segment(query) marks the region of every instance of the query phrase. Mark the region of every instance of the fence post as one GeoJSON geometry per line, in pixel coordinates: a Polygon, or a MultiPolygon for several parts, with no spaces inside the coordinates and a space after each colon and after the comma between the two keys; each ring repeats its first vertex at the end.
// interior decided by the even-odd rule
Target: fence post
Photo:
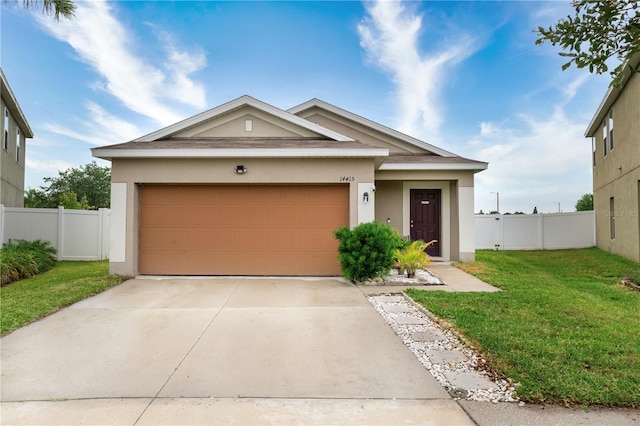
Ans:
{"type": "Polygon", "coordinates": [[[99,208],[97,212],[98,213],[97,218],[98,223],[97,224],[98,233],[97,240],[97,260],[102,260],[102,238],[103,216],[103,209],[99,208]]]}
{"type": "Polygon", "coordinates": [[[539,236],[538,249],[544,250],[544,216],[542,213],[538,213],[538,232],[539,236]]]}
{"type": "Polygon", "coordinates": [[[59,205],[57,213],[58,215],[57,226],[57,260],[62,260],[64,256],[63,252],[64,250],[64,207],[59,205]]]}
{"type": "Polygon", "coordinates": [[[105,247],[105,228],[107,225],[107,215],[108,209],[104,208],[99,208],[98,211],[98,246],[98,259],[103,260],[107,258],[107,251],[105,247]]]}
{"type": "Polygon", "coordinates": [[[0,203],[0,249],[4,244],[4,222],[5,224],[4,215],[4,205],[0,203]]]}

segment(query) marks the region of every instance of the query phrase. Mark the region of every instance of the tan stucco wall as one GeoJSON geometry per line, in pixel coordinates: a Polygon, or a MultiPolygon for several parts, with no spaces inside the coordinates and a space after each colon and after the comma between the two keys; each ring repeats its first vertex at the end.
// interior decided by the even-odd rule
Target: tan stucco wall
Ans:
{"type": "Polygon", "coordinates": [[[596,243],[599,248],[621,255],[640,262],[640,166],[632,172],[594,191],[594,206],[596,213],[596,243]],[[611,239],[611,221],[610,200],[614,196],[615,206],[615,238],[611,239]]]}
{"type": "Polygon", "coordinates": [[[600,248],[640,261],[640,223],[639,214],[640,204],[639,200],[640,164],[640,101],[640,77],[636,73],[628,82],[612,107],[614,120],[614,150],[608,150],[607,157],[604,156],[601,123],[595,137],[596,145],[596,164],[593,170],[593,183],[594,205],[596,213],[596,244],[600,248]],[[612,196],[615,200],[616,220],[616,238],[611,240],[609,203],[612,196]]]}
{"type": "Polygon", "coordinates": [[[307,183],[330,184],[348,184],[350,188],[350,226],[356,226],[358,221],[358,209],[360,201],[358,197],[358,183],[374,183],[373,159],[145,159],[112,161],[112,183],[125,184],[126,188],[123,194],[126,213],[125,217],[124,262],[110,262],[111,273],[133,275],[137,274],[138,240],[138,195],[139,184],[149,183],[198,184],[241,184],[262,183],[285,184],[307,183]],[[239,175],[233,171],[239,163],[247,169],[247,173],[239,175]]]}
{"type": "Polygon", "coordinates": [[[473,171],[419,171],[380,171],[376,172],[376,179],[379,180],[427,180],[450,181],[459,181],[461,186],[474,187],[474,175],[473,171]]]}
{"type": "Polygon", "coordinates": [[[9,121],[8,146],[6,151],[4,148],[4,118],[6,105],[3,99],[0,106],[0,203],[7,207],[24,207],[24,184],[26,145],[26,140],[24,136],[24,131],[20,131],[20,161],[16,161],[16,136],[17,124],[10,112],[9,115],[9,121]]]}
{"type": "Polygon", "coordinates": [[[388,223],[397,231],[402,235],[403,229],[403,185],[401,181],[384,181],[376,180],[376,193],[375,220],[380,223],[388,223]]]}

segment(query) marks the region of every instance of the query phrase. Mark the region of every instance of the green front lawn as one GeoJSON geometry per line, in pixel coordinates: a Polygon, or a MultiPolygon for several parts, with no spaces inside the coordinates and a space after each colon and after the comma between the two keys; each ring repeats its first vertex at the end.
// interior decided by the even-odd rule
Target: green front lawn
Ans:
{"type": "Polygon", "coordinates": [[[439,317],[447,320],[481,352],[497,372],[518,382],[518,395],[528,402],[640,407],[640,293],[619,284],[622,278],[639,269],[640,264],[597,249],[549,251],[477,251],[475,263],[459,264],[460,268],[505,291],[494,293],[453,293],[413,290],[406,292],[415,300],[439,317]]]}
{"type": "Polygon", "coordinates": [[[57,262],[53,269],[33,277],[15,282],[0,288],[0,333],[4,335],[40,318],[120,283],[127,278],[119,276],[110,276],[108,272],[108,261],[78,262],[64,261],[57,262]]]}

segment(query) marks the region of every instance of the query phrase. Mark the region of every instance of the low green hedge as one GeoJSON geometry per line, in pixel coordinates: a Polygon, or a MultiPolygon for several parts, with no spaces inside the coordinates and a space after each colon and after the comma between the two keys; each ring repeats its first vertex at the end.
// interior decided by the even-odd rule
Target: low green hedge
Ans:
{"type": "Polygon", "coordinates": [[[400,234],[388,225],[375,222],[361,224],[354,228],[342,227],[334,232],[335,237],[339,240],[339,260],[344,278],[355,282],[364,282],[388,274],[395,262],[395,252],[399,249],[404,249],[407,245],[400,234]]]}
{"type": "Polygon", "coordinates": [[[38,240],[34,241],[14,240],[4,245],[0,251],[0,285],[5,285],[15,281],[33,276],[50,269],[54,266],[56,259],[55,260],[56,249],[51,246],[50,242],[38,240]]]}

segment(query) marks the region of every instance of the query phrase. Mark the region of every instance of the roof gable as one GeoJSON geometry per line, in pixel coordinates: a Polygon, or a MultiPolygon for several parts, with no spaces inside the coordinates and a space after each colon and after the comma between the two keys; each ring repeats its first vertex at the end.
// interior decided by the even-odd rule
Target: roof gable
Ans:
{"type": "Polygon", "coordinates": [[[315,98],[289,109],[288,112],[313,121],[315,116],[323,116],[329,120],[322,120],[321,124],[334,130],[338,127],[344,133],[351,135],[352,132],[364,134],[389,146],[391,152],[396,148],[395,152],[418,153],[429,153],[445,157],[457,157],[457,155],[445,150],[370,120],[335,106],[319,99],[315,98]]]}
{"type": "Polygon", "coordinates": [[[261,137],[277,136],[282,137],[306,137],[325,138],[340,141],[353,141],[353,139],[270,105],[246,95],[241,97],[136,139],[135,142],[148,142],[176,137],[235,137],[248,136],[244,133],[250,125],[252,136],[261,137]],[[254,125],[259,132],[253,133],[254,125]],[[251,120],[251,124],[246,124],[246,120],[251,120]],[[257,121],[253,121],[254,117],[257,121]]]}

